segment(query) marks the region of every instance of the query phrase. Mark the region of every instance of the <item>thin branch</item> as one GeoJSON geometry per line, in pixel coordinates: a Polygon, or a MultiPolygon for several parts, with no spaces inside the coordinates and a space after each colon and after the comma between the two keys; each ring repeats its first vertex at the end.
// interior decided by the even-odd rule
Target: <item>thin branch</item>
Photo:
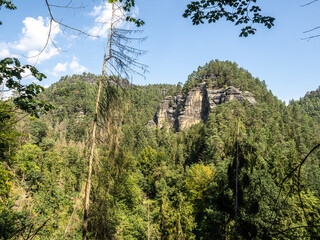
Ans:
{"type": "Polygon", "coordinates": [[[47,39],[45,44],[41,51],[37,54],[33,56],[32,56],[28,58],[33,58],[37,57],[36,63],[34,65],[39,61],[39,59],[40,55],[44,52],[47,47],[49,43],[49,40],[51,40],[51,36],[52,24],[52,20],[50,20],[49,27],[49,29],[47,39]]]}
{"type": "MultiPolygon", "coordinates": [[[[276,206],[277,205],[281,192],[283,188],[283,186],[286,180],[297,170],[301,168],[301,167],[305,162],[310,155],[312,153],[318,148],[320,147],[320,144],[319,144],[315,146],[307,155],[290,173],[286,175],[286,176],[282,181],[276,202],[276,206]]],[[[271,228],[275,222],[276,218],[277,218],[280,211],[283,206],[284,202],[283,202],[276,215],[272,223],[268,229],[267,234],[268,235],[271,229],[271,228]]],[[[291,186],[291,188],[289,192],[286,197],[287,198],[293,186],[291,186]]]]}
{"type": "Polygon", "coordinates": [[[280,184],[280,189],[277,199],[276,203],[277,202],[280,195],[281,191],[283,187],[284,182],[297,170],[298,170],[298,168],[302,166],[307,159],[311,153],[319,147],[320,147],[320,144],[316,145],[298,165],[288,174],[286,176],[282,181],[281,186],[280,184]]]}
{"type": "Polygon", "coordinates": [[[50,7],[61,8],[76,9],[82,9],[86,8],[89,4],[85,5],[81,4],[81,6],[76,6],[78,7],[72,6],[70,6],[70,3],[73,1],[71,0],[67,5],[63,6],[64,5],[59,5],[49,4],[50,7]]]}
{"type": "Polygon", "coordinates": [[[271,229],[279,215],[281,210],[290,194],[293,188],[293,184],[290,189],[282,203],[279,209],[278,210],[278,211],[271,224],[269,228],[268,229],[266,236],[268,236],[271,229]]]}
{"type": "Polygon", "coordinates": [[[25,240],[28,240],[31,233],[32,229],[34,226],[34,224],[32,224],[29,230],[27,237],[26,236],[25,240]]]}
{"type": "Polygon", "coordinates": [[[312,4],[320,0],[314,0],[312,1],[302,5],[300,5],[300,7],[304,7],[312,4]]]}
{"type": "Polygon", "coordinates": [[[68,4],[66,5],[65,6],[65,7],[69,7],[71,4],[73,0],[70,0],[68,4]]]}
{"type": "Polygon", "coordinates": [[[35,232],[31,237],[30,240],[32,240],[37,234],[47,223],[53,216],[49,217],[35,232]]]}
{"type": "Polygon", "coordinates": [[[50,17],[49,29],[47,38],[46,42],[44,46],[39,53],[33,56],[24,56],[27,58],[33,58],[37,57],[37,59],[34,65],[35,65],[38,63],[40,56],[47,48],[49,44],[50,41],[52,44],[57,50],[59,52],[62,50],[58,48],[58,47],[54,42],[51,37],[52,27],[52,23],[54,22],[59,25],[71,30],[78,32],[79,34],[83,34],[90,37],[95,38],[99,38],[99,36],[90,34],[89,33],[74,27],[72,27],[66,24],[62,23],[62,21],[60,21],[54,18],[51,8],[52,7],[71,8],[76,9],[81,8],[85,8],[85,6],[77,7],[70,7],[72,0],[66,5],[64,6],[57,5],[53,5],[48,2],[48,0],[45,0],[45,1],[50,17]]]}
{"type": "Polygon", "coordinates": [[[320,26],[314,28],[303,32],[304,34],[310,32],[314,31],[318,29],[320,29],[320,26]]]}
{"type": "Polygon", "coordinates": [[[306,40],[310,41],[311,39],[320,37],[320,33],[319,35],[316,35],[304,38],[301,38],[301,40],[306,40]]]}
{"type": "Polygon", "coordinates": [[[12,123],[15,124],[23,119],[27,116],[29,116],[29,113],[26,114],[22,116],[22,117],[17,120],[12,123]]]}
{"type": "Polygon", "coordinates": [[[50,5],[48,2],[48,0],[45,0],[49,14],[52,21],[55,22],[60,25],[72,30],[79,32],[81,34],[82,34],[92,37],[97,37],[99,36],[95,36],[88,33],[77,28],[75,28],[63,23],[62,22],[55,19],[53,15],[51,10],[50,5]]]}

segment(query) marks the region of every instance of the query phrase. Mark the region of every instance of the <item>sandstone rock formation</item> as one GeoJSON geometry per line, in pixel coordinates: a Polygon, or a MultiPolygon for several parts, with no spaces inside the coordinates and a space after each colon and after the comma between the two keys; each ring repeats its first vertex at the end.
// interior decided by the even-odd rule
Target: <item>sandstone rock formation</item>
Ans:
{"type": "Polygon", "coordinates": [[[232,86],[230,86],[226,89],[222,88],[218,89],[212,88],[207,88],[205,83],[201,83],[189,92],[185,98],[181,95],[171,96],[167,96],[159,105],[156,113],[153,119],[149,121],[148,126],[162,128],[174,128],[177,130],[182,130],[187,128],[202,121],[206,122],[208,118],[211,109],[218,105],[235,99],[242,103],[246,100],[251,104],[256,104],[253,94],[247,91],[243,92],[232,86]]]}

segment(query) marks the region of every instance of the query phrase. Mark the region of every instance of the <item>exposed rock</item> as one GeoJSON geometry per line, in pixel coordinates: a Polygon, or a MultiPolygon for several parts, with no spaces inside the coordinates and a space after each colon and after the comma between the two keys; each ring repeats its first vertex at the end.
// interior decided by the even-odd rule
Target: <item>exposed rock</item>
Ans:
{"type": "Polygon", "coordinates": [[[250,104],[256,104],[257,103],[255,99],[254,98],[253,94],[251,92],[247,91],[245,91],[244,94],[245,98],[249,101],[250,104]]]}
{"type": "Polygon", "coordinates": [[[203,86],[196,86],[198,87],[192,89],[187,96],[184,102],[184,105],[180,108],[184,110],[179,112],[178,121],[177,127],[173,126],[177,129],[183,129],[188,128],[193,125],[199,123],[202,119],[206,118],[207,111],[208,105],[206,99],[206,88],[203,86]]]}
{"type": "Polygon", "coordinates": [[[153,119],[148,122],[149,127],[168,128],[174,128],[177,130],[182,130],[190,127],[195,124],[199,123],[202,121],[206,122],[208,118],[211,109],[220,104],[233,100],[237,100],[242,103],[247,100],[251,104],[256,104],[253,94],[247,91],[243,92],[233,86],[229,86],[227,89],[221,88],[220,89],[214,88],[207,88],[204,82],[199,84],[199,85],[191,90],[184,99],[183,95],[167,96],[159,105],[156,113],[153,119]]]}

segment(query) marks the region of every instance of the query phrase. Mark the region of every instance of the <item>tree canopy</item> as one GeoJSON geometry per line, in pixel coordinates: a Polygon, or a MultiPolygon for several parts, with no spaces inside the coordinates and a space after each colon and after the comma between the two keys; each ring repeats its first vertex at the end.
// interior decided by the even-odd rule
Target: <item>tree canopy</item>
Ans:
{"type": "Polygon", "coordinates": [[[258,30],[252,26],[255,24],[261,24],[270,29],[274,24],[275,18],[270,16],[265,16],[261,14],[262,10],[257,3],[260,0],[203,0],[199,1],[191,1],[191,3],[187,5],[187,7],[183,15],[184,18],[191,17],[193,25],[198,25],[203,23],[206,21],[209,23],[214,23],[222,19],[232,22],[236,25],[246,25],[241,30],[239,37],[246,37],[251,34],[256,34],[254,33],[258,30]]]}

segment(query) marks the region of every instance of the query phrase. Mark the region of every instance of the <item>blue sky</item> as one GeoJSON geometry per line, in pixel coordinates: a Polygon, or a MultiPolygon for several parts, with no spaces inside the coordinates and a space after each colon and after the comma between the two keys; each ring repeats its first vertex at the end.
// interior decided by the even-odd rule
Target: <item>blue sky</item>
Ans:
{"type": "MultiPolygon", "coordinates": [[[[320,37],[308,41],[300,39],[309,36],[302,32],[320,25],[320,16],[318,12],[320,1],[306,7],[299,7],[309,0],[275,1],[277,0],[260,0],[265,14],[276,17],[275,26],[271,30],[258,26],[258,31],[256,35],[245,38],[239,38],[240,28],[224,21],[214,24],[208,24],[193,26],[190,19],[183,19],[182,14],[188,1],[174,0],[136,0],[137,8],[134,13],[146,22],[142,36],[149,38],[138,47],[148,52],[139,61],[149,66],[146,78],[134,77],[131,81],[136,84],[163,83],[175,84],[186,81],[189,74],[212,59],[227,60],[234,61],[260,79],[265,80],[270,90],[283,101],[300,98],[308,91],[317,89],[320,84],[320,37]]],[[[60,52],[50,43],[45,53],[41,54],[35,66],[48,77],[42,84],[48,86],[59,80],[60,76],[71,75],[75,73],[90,72],[97,74],[101,72],[103,55],[106,42],[104,38],[94,39],[63,28],[58,26],[53,26],[52,37],[60,52]]],[[[48,13],[44,1],[28,0],[15,0],[18,10],[12,11],[1,9],[0,17],[3,24],[0,28],[0,58],[11,56],[17,56],[25,63],[34,63],[36,58],[26,58],[37,54],[45,43],[48,29],[48,13]]],[[[92,33],[101,32],[99,21],[109,13],[99,1],[83,1],[88,4],[85,8],[76,10],[64,9],[53,9],[54,15],[65,23],[92,33]]],[[[62,3],[66,1],[60,0],[55,2],[62,3]]],[[[75,5],[81,1],[73,1],[75,5]]],[[[315,30],[314,34],[320,34],[315,30]]]]}

